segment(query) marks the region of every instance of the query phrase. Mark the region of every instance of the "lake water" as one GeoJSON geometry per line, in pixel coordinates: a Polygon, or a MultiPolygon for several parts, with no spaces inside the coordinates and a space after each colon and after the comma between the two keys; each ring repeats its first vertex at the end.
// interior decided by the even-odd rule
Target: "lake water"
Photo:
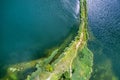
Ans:
{"type": "MultiPolygon", "coordinates": [[[[89,43],[89,48],[93,51],[94,55],[94,64],[95,66],[103,63],[105,65],[102,66],[107,65],[111,65],[112,74],[113,74],[118,77],[119,77],[119,79],[118,80],[120,79],[120,70],[119,71],[120,67],[120,0],[90,0],[86,1],[88,2],[88,10],[89,22],[89,26],[92,32],[95,37],[95,39],[89,43]],[[105,60],[109,60],[109,63],[104,63],[105,62],[107,61],[105,60]]],[[[108,66],[108,68],[106,68],[103,72],[99,73],[99,75],[104,74],[108,71],[108,70],[110,66],[108,66]]],[[[104,79],[107,80],[114,80],[111,78],[109,79],[104,79]]],[[[108,77],[112,76],[108,74],[108,77]]],[[[93,79],[92,79],[90,80],[95,80],[93,79]]],[[[109,73],[111,74],[110,71],[109,73]]],[[[100,80],[99,78],[98,80],[100,80]]]]}
{"type": "Polygon", "coordinates": [[[65,0],[67,1],[61,0],[2,0],[0,3],[1,8],[0,11],[0,72],[2,71],[3,73],[4,65],[5,65],[17,63],[21,62],[28,61],[42,57],[45,49],[56,45],[66,38],[66,37],[72,28],[73,27],[78,27],[79,19],[79,1],[77,0],[65,0]]]}
{"type": "MultiPolygon", "coordinates": [[[[1,8],[0,11],[0,42],[0,72],[4,70],[4,65],[9,64],[11,64],[26,61],[36,59],[44,55],[43,50],[54,45],[56,45],[67,36],[72,27],[78,23],[79,13],[79,0],[9,0],[2,0],[0,3],[1,8]]],[[[105,65],[109,68],[98,69],[97,76],[97,78],[93,76],[95,76],[93,73],[92,79],[90,80],[99,80],[99,75],[109,72],[110,74],[107,75],[107,79],[103,79],[106,80],[112,80],[111,75],[114,75],[118,77],[120,76],[120,60],[119,62],[120,56],[120,5],[120,1],[118,0],[87,0],[88,4],[88,9],[89,27],[95,38],[92,38],[89,43],[89,47],[92,51],[94,54],[94,71],[98,68],[96,65],[102,67],[101,64],[105,65]],[[109,69],[110,66],[110,71],[109,69]]]]}

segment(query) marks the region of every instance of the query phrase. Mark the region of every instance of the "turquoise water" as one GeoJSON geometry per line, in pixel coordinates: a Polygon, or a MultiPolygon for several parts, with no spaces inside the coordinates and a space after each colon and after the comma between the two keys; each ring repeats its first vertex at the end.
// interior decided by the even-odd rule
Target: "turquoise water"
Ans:
{"type": "MultiPolygon", "coordinates": [[[[3,0],[1,1],[0,2],[0,18],[0,50],[0,76],[2,76],[5,65],[28,61],[44,56],[44,50],[51,47],[56,45],[66,38],[72,28],[73,27],[77,27],[79,15],[79,0],[9,0],[3,0]]],[[[89,27],[95,38],[93,38],[89,41],[89,45],[90,51],[91,49],[94,54],[94,72],[99,67],[95,67],[97,66],[104,67],[104,65],[109,65],[108,68],[98,69],[98,71],[95,78],[95,74],[93,74],[91,80],[99,80],[99,76],[107,72],[108,71],[109,73],[106,79],[103,80],[111,80],[111,73],[118,77],[120,76],[120,60],[119,62],[120,56],[120,5],[120,1],[118,0],[88,0],[88,9],[89,27]],[[111,61],[109,62],[111,63],[103,63],[107,60],[111,61]],[[109,66],[111,70],[111,72],[109,72],[109,66]],[[103,65],[101,66],[101,64],[105,64],[103,65]]]]}
{"type": "Polygon", "coordinates": [[[21,62],[28,61],[42,57],[44,54],[45,49],[47,49],[56,45],[57,45],[66,38],[68,34],[73,27],[78,27],[79,19],[79,1],[77,0],[65,0],[67,1],[61,0],[2,0],[0,3],[1,7],[0,12],[0,36],[0,72],[3,71],[5,65],[17,63],[21,62]]]}
{"type": "MultiPolygon", "coordinates": [[[[106,60],[109,60],[111,64],[111,66],[112,74],[113,74],[118,77],[119,77],[119,79],[118,80],[120,79],[120,70],[119,71],[120,67],[120,1],[118,0],[88,0],[88,10],[89,22],[89,26],[92,32],[95,37],[95,39],[89,43],[89,48],[93,51],[94,55],[94,67],[96,70],[96,65],[100,66],[99,63],[100,65],[102,62],[104,65],[101,66],[102,67],[105,65],[109,65],[110,64],[106,63],[104,64],[104,62],[106,62],[106,60]]],[[[104,69],[103,68],[103,72],[99,73],[98,74],[97,77],[99,78],[98,76],[103,74],[108,71],[108,70],[110,66],[108,68],[104,69]]],[[[109,79],[103,79],[106,80],[112,80],[111,75],[109,75],[110,71],[108,74],[109,79]]],[[[92,77],[93,79],[90,80],[94,80],[94,78],[92,77]]],[[[98,78],[97,80],[99,80],[98,78]]],[[[98,73],[99,71],[100,72],[99,70],[98,73]]]]}

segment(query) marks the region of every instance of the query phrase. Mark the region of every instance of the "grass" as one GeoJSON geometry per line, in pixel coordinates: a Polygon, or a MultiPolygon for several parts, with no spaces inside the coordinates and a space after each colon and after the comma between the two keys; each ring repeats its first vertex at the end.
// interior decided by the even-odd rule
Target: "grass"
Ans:
{"type": "Polygon", "coordinates": [[[86,0],[80,0],[80,5],[81,7],[80,12],[80,16],[81,22],[79,28],[78,33],[74,39],[74,40],[71,41],[73,34],[71,32],[70,35],[68,37],[60,47],[58,47],[52,51],[51,52],[50,50],[51,54],[49,57],[42,59],[41,59],[27,63],[22,63],[18,65],[10,66],[12,67],[8,68],[8,73],[7,77],[4,78],[4,80],[10,79],[14,80],[18,80],[19,72],[23,72],[29,68],[35,68],[36,65],[37,70],[33,72],[34,73],[28,75],[26,80],[58,80],[62,79],[67,80],[73,79],[74,80],[88,80],[90,77],[92,70],[93,57],[92,54],[87,47],[88,33],[87,15],[86,0]],[[68,45],[68,42],[70,41],[72,42],[68,45]],[[66,45],[67,43],[67,47],[66,45]]]}
{"type": "MultiPolygon", "coordinates": [[[[53,67],[53,71],[52,72],[46,71],[43,69],[39,68],[36,72],[33,73],[34,75],[35,76],[31,75],[32,78],[29,77],[30,80],[36,79],[41,80],[39,79],[46,80],[56,80],[60,79],[62,75],[66,72],[69,73],[69,77],[72,78],[73,76],[71,75],[75,75],[72,72],[73,67],[72,66],[74,65],[73,62],[77,57],[78,54],[80,54],[84,53],[82,54],[86,56],[82,59],[77,62],[81,61],[80,62],[80,63],[77,64],[82,68],[78,70],[83,70],[81,71],[80,72],[81,77],[77,80],[82,79],[80,80],[85,80],[89,79],[92,71],[92,65],[93,61],[92,63],[93,59],[92,61],[93,57],[92,54],[86,47],[88,38],[87,27],[87,14],[86,9],[87,11],[86,4],[86,0],[82,0],[80,1],[81,9],[81,23],[79,27],[78,34],[75,38],[76,39],[72,41],[67,48],[65,48],[64,52],[55,60],[52,62],[51,66],[53,67]],[[79,51],[81,52],[83,53],[79,53],[79,51]],[[40,69],[40,72],[39,70],[40,69]]],[[[77,70],[77,67],[76,68],[77,70]]]]}
{"type": "Polygon", "coordinates": [[[72,78],[72,80],[88,80],[90,78],[92,70],[93,60],[93,55],[91,51],[87,48],[87,45],[85,45],[83,49],[80,51],[78,51],[78,55],[75,59],[73,63],[74,71],[72,78]]]}

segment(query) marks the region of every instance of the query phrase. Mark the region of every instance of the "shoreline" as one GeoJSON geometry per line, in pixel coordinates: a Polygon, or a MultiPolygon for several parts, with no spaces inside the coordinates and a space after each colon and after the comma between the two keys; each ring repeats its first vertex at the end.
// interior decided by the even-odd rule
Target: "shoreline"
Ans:
{"type": "MultiPolygon", "coordinates": [[[[72,40],[70,44],[63,49],[61,53],[57,58],[55,57],[59,52],[59,51],[63,46],[61,46],[57,48],[52,51],[50,56],[47,58],[39,59],[34,61],[28,62],[23,63],[16,66],[17,65],[13,65],[13,66],[8,68],[8,75],[3,79],[8,79],[10,78],[14,80],[19,80],[18,77],[19,76],[18,73],[23,72],[27,69],[33,67],[38,69],[28,75],[26,80],[56,80],[63,79],[65,77],[67,79],[71,79],[75,80],[78,78],[74,76],[76,75],[77,76],[79,72],[82,75],[79,77],[83,80],[90,78],[92,71],[93,59],[93,55],[91,51],[87,48],[87,41],[89,37],[88,34],[88,30],[87,13],[87,7],[86,0],[80,0],[80,18],[81,20],[77,36],[75,36],[74,40],[72,40]],[[74,68],[79,69],[78,71],[74,71],[74,74],[73,72],[74,68]],[[81,70],[76,66],[75,66],[77,63],[81,70]],[[78,56],[84,55],[84,57],[80,57],[78,56]],[[23,68],[24,66],[26,68],[23,68]],[[76,60],[79,59],[81,60],[76,60]],[[87,62],[88,64],[85,63],[87,62]],[[22,65],[23,67],[21,67],[22,65]],[[83,67],[84,65],[84,69],[83,67]],[[67,77],[66,75],[67,73],[67,77]]],[[[64,43],[62,44],[64,45],[64,43]]]]}
{"type": "MultiPolygon", "coordinates": [[[[65,50],[52,64],[49,64],[50,66],[53,70],[51,71],[42,70],[40,69],[39,71],[39,69],[26,79],[30,80],[41,80],[39,79],[48,80],[57,80],[61,78],[59,77],[67,71],[69,74],[70,79],[72,76],[72,66],[73,62],[76,57],[78,53],[78,49],[79,50],[81,51],[85,46],[86,45],[87,45],[88,36],[87,29],[87,19],[86,4],[86,0],[82,0],[80,2],[81,8],[80,12],[81,11],[80,15],[81,21],[79,28],[78,35],[74,38],[76,39],[71,42],[73,43],[70,43],[69,47],[66,49],[65,50]]],[[[90,74],[92,71],[92,63],[91,64],[91,70],[90,74]]],[[[93,62],[94,61],[90,61],[92,62],[93,62]]]]}

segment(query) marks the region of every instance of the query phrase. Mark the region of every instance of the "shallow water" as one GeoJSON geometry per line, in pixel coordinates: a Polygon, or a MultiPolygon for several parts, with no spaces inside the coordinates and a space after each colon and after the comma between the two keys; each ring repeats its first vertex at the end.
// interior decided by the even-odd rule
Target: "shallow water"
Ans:
{"type": "Polygon", "coordinates": [[[72,27],[78,27],[76,26],[79,22],[79,1],[77,0],[53,0],[10,0],[12,1],[6,0],[4,0],[0,2],[1,7],[0,14],[1,16],[0,21],[0,63],[1,61],[0,67],[3,67],[3,65],[16,63],[31,60],[36,59],[42,56],[44,56],[43,51],[44,53],[44,49],[49,48],[53,46],[58,45],[61,41],[65,39],[72,27]]]}
{"type": "MultiPolygon", "coordinates": [[[[66,37],[72,27],[78,23],[79,13],[79,1],[77,0],[36,0],[38,1],[30,0],[4,0],[0,2],[1,10],[0,17],[0,63],[1,61],[0,68],[0,74],[3,69],[4,69],[3,65],[10,64],[36,59],[44,55],[43,52],[44,49],[57,45],[62,40],[66,37]]],[[[90,80],[99,80],[98,76],[106,72],[107,70],[110,74],[108,74],[106,79],[103,80],[110,80],[111,78],[111,74],[117,76],[118,78],[120,75],[120,60],[119,62],[120,54],[120,5],[120,1],[118,0],[87,0],[88,4],[88,9],[89,27],[95,38],[89,42],[89,46],[90,50],[94,53],[94,69],[96,69],[96,65],[103,67],[104,65],[108,65],[107,68],[98,70],[97,78],[92,77],[92,79],[90,80]],[[109,69],[110,67],[110,72],[108,71],[109,69]]]]}
{"type": "MultiPolygon", "coordinates": [[[[94,54],[94,64],[95,62],[94,66],[95,65],[99,64],[98,65],[102,63],[105,65],[109,65],[110,64],[105,64],[103,63],[107,60],[109,60],[111,64],[112,74],[113,74],[118,77],[120,78],[120,69],[119,71],[120,65],[120,60],[119,62],[120,58],[120,1],[118,0],[88,0],[88,10],[89,22],[89,26],[94,35],[96,39],[94,41],[90,42],[89,47],[93,52],[94,54]]],[[[103,73],[101,72],[102,73],[98,75],[100,75],[103,73]]],[[[107,69],[106,70],[107,72],[107,69]]]]}

